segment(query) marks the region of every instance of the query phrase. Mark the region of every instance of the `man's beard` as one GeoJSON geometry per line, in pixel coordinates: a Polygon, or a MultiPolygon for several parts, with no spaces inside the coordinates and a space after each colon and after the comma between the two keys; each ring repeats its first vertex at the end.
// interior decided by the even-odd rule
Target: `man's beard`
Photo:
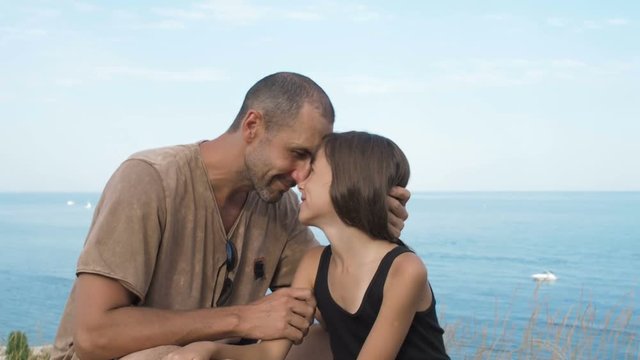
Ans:
{"type": "MultiPolygon", "coordinates": [[[[284,175],[277,175],[270,178],[263,178],[261,175],[263,169],[268,169],[270,164],[264,153],[258,152],[245,155],[245,166],[247,175],[259,197],[264,201],[270,203],[274,203],[280,200],[285,192],[289,190],[288,187],[285,191],[277,190],[272,187],[284,175]]],[[[294,185],[296,183],[291,180],[294,185]]]]}

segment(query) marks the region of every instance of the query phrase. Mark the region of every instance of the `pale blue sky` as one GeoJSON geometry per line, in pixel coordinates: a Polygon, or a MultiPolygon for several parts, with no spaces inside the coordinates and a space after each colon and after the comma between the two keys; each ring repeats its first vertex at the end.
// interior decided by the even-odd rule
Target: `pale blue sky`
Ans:
{"type": "Polygon", "coordinates": [[[313,78],[329,93],[337,112],[336,130],[366,130],[389,136],[406,151],[412,166],[411,191],[470,190],[640,190],[640,1],[319,1],[103,1],[0,1],[0,191],[100,191],[115,168],[130,154],[142,149],[214,138],[229,126],[247,89],[262,76],[281,70],[300,72],[313,78]]]}

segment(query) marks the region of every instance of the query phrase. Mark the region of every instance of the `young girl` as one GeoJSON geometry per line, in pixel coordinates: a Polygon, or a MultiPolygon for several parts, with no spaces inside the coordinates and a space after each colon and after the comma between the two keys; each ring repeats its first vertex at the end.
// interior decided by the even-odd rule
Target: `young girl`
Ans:
{"type": "MultiPolygon", "coordinates": [[[[317,301],[316,318],[328,332],[334,359],[448,359],[442,337],[443,331],[438,323],[435,307],[436,302],[427,278],[427,271],[421,259],[388,231],[386,196],[392,186],[406,187],[409,177],[409,165],[405,156],[395,143],[383,137],[363,132],[331,133],[325,139],[312,165],[311,175],[299,185],[301,200],[299,218],[302,223],[320,228],[329,240],[330,246],[311,249],[302,260],[296,273],[292,286],[312,288],[317,301]]],[[[236,346],[210,342],[200,342],[189,345],[170,355],[169,359],[284,359],[291,346],[290,340],[273,340],[245,346],[236,346]]]]}

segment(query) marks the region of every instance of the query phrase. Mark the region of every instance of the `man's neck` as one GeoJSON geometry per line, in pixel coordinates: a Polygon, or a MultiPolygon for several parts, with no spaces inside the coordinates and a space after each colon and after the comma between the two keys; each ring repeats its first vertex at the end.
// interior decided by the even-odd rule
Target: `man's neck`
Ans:
{"type": "Polygon", "coordinates": [[[213,140],[204,142],[200,144],[200,152],[207,174],[209,181],[212,185],[216,202],[218,206],[221,210],[229,207],[234,208],[241,208],[248,194],[253,188],[252,184],[246,177],[243,143],[236,134],[226,134],[226,133],[213,140]]]}

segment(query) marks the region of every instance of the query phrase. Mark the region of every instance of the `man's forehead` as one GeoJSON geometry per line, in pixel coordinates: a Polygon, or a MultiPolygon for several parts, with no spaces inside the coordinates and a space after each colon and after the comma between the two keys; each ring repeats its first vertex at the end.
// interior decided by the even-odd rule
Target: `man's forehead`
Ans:
{"type": "Polygon", "coordinates": [[[322,143],[323,138],[328,134],[332,132],[332,127],[328,124],[324,124],[324,126],[293,126],[286,129],[282,134],[284,139],[293,147],[302,147],[307,148],[310,150],[317,151],[317,149],[322,143]]]}

